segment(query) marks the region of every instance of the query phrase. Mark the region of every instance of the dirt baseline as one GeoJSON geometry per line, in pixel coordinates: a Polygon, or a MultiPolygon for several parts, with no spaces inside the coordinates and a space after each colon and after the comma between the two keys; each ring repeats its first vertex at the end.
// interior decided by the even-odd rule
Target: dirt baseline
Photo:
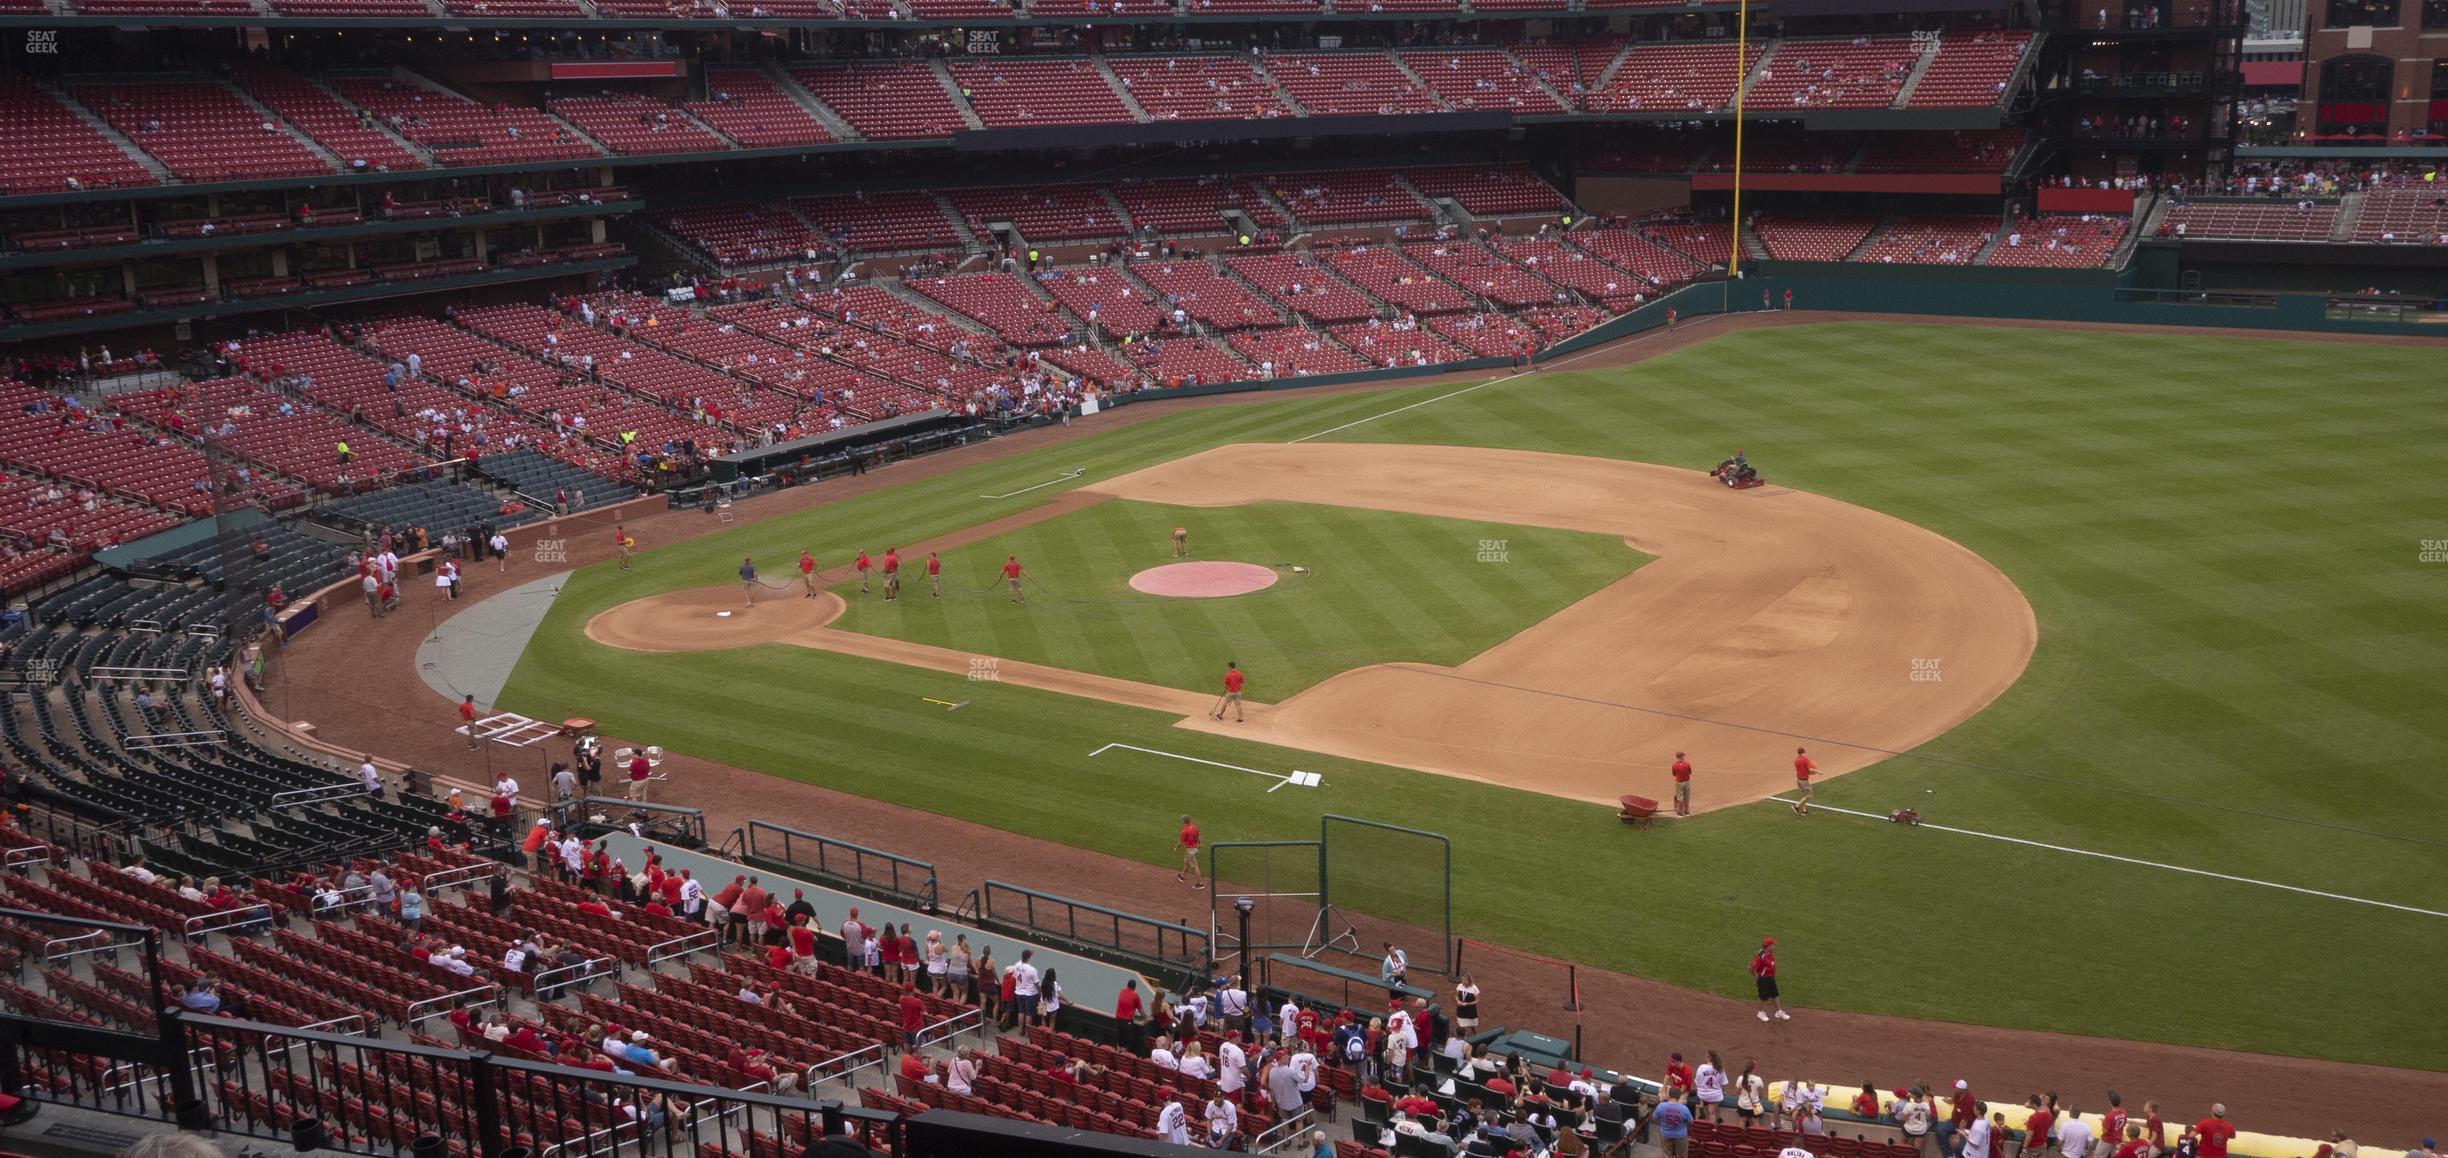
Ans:
{"type": "MultiPolygon", "coordinates": [[[[1358,667],[1277,703],[1252,702],[1247,725],[1221,725],[1205,716],[1203,694],[1005,660],[1002,680],[1184,714],[1178,726],[1609,804],[1626,791],[1665,799],[1673,751],[1693,753],[1695,810],[1745,803],[1792,787],[1793,748],[1804,745],[1825,774],[1842,774],[1931,740],[1987,705],[2022,673],[2037,642],[2034,614],[2010,580],[1979,556],[1918,526],[1829,498],[1778,489],[1731,492],[1695,470],[1536,452],[1436,446],[1310,443],[1230,445],[1083,488],[1083,495],[1213,508],[1277,499],[1619,535],[1656,561],[1454,668],[1404,663],[1358,667]]],[[[604,611],[586,629],[598,642],[641,650],[704,650],[773,640],[958,672],[972,654],[828,628],[842,606],[832,597],[715,620],[711,608],[738,605],[736,594],[707,589],[650,597],[604,611]]]]}

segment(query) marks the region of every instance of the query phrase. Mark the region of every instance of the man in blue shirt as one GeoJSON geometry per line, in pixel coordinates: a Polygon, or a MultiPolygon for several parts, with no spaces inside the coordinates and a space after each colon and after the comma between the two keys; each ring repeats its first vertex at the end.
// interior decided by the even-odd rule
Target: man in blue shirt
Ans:
{"type": "Polygon", "coordinates": [[[1660,1147],[1669,1158],[1688,1158],[1688,1133],[1692,1118],[1690,1109],[1679,1101],[1661,1100],[1652,1116],[1658,1132],[1660,1147]]]}

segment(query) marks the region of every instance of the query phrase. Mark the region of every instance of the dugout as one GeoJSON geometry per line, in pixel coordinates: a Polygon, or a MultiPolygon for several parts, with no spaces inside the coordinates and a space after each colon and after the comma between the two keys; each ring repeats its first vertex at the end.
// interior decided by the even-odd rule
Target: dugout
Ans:
{"type": "Polygon", "coordinates": [[[708,459],[712,483],[729,486],[744,478],[756,480],[775,475],[782,485],[851,473],[877,463],[956,446],[992,435],[992,427],[971,417],[940,410],[929,410],[822,432],[794,440],[708,459]]]}

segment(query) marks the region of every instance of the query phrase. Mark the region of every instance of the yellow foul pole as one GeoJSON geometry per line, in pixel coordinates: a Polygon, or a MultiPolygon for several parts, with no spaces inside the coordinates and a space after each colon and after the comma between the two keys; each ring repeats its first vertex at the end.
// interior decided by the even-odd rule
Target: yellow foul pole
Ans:
{"type": "Polygon", "coordinates": [[[1730,310],[1731,283],[1739,274],[1741,253],[1740,236],[1744,135],[1744,104],[1748,67],[1747,62],[1748,0],[1743,0],[1738,8],[1737,88],[1734,97],[1734,168],[1728,273],[1723,292],[1730,298],[1721,308],[1730,310]]]}

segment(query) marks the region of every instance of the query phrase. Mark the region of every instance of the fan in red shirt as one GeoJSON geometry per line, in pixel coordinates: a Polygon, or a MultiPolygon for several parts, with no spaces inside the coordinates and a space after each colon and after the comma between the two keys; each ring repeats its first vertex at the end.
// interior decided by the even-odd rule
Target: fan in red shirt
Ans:
{"type": "Polygon", "coordinates": [[[926,1023],[926,1008],[923,1000],[913,988],[902,993],[898,1004],[905,1049],[914,1050],[918,1048],[918,1038],[926,1023]]]}
{"type": "Polygon", "coordinates": [[[1673,800],[1675,815],[1689,816],[1690,787],[1692,768],[1684,752],[1678,751],[1670,768],[1670,772],[1674,783],[1673,800]]]}
{"type": "Polygon", "coordinates": [[[1687,1093],[1693,1089],[1694,1078],[1692,1068],[1685,1061],[1679,1052],[1670,1053],[1670,1061],[1665,1070],[1664,1085],[1670,1090],[1687,1093]]]}
{"type": "Polygon", "coordinates": [[[2197,1123],[2191,1131],[2196,1140],[2196,1158],[2227,1158],[2230,1141],[2239,1134],[2237,1128],[2225,1118],[2224,1104],[2214,1104],[2211,1109],[2211,1116],[2197,1123]]]}
{"type": "Polygon", "coordinates": [[[1766,937],[1748,967],[1755,979],[1760,1008],[1756,1012],[1758,1019],[1764,1022],[1771,1020],[1771,1010],[1776,1020],[1790,1020],[1790,1014],[1783,1008],[1777,978],[1777,968],[1773,950],[1776,943],[1773,937],[1766,937]]]}
{"type": "Polygon", "coordinates": [[[792,968],[804,973],[815,973],[817,939],[815,931],[808,924],[805,917],[797,919],[789,931],[789,945],[792,955],[792,968]]]}
{"type": "Polygon", "coordinates": [[[1808,815],[1811,798],[1812,782],[1811,778],[1817,769],[1815,763],[1808,757],[1805,748],[1797,747],[1794,762],[1798,799],[1791,805],[1796,815],[1808,815]]]}

